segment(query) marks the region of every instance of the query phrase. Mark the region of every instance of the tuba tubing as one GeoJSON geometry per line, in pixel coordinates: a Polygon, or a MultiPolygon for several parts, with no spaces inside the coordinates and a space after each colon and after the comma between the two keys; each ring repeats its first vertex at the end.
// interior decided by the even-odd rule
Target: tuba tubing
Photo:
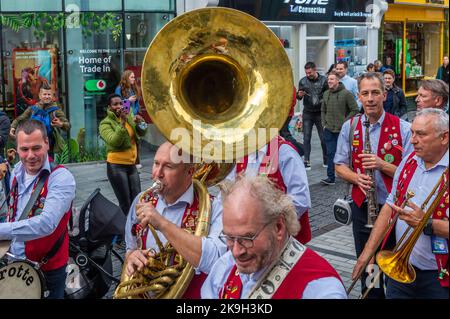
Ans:
{"type": "MultiPolygon", "coordinates": [[[[126,275],[126,262],[125,262],[122,270],[121,281],[117,287],[114,294],[114,299],[135,298],[146,298],[145,293],[151,291],[156,291],[164,290],[165,286],[160,283],[145,285],[143,282],[143,274],[141,273],[137,272],[131,276],[126,275]]],[[[199,199],[199,213],[196,228],[194,235],[200,237],[208,235],[211,216],[211,201],[206,186],[196,179],[193,178],[194,192],[196,192],[199,199]]],[[[157,299],[178,299],[183,296],[191,281],[194,275],[194,267],[190,264],[186,262],[186,265],[179,275],[176,275],[176,282],[168,288],[162,293],[157,294],[157,299]]],[[[172,269],[174,268],[166,268],[166,270],[172,269]]],[[[151,282],[153,278],[147,280],[151,282]]],[[[156,255],[154,259],[158,259],[156,255]]],[[[147,271],[144,269],[143,273],[147,271]]]]}

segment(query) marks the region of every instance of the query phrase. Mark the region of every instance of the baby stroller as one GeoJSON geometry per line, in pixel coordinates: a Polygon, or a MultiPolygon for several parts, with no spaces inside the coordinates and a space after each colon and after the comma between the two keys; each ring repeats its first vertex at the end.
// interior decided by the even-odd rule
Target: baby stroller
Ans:
{"type": "Polygon", "coordinates": [[[98,188],[88,198],[78,212],[74,212],[69,223],[69,261],[65,291],[65,299],[73,299],[102,298],[109,290],[112,282],[119,282],[119,280],[113,276],[113,266],[111,252],[123,265],[123,259],[113,247],[115,240],[119,237],[123,238],[126,218],[119,206],[116,205],[103,196],[98,188]]]}

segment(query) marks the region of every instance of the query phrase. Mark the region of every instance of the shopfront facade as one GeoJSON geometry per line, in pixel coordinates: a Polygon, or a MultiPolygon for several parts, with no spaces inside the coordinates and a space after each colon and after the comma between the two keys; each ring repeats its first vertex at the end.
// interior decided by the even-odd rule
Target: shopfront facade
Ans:
{"type": "Polygon", "coordinates": [[[218,6],[230,7],[249,13],[265,23],[280,39],[284,46],[292,64],[295,84],[305,75],[303,68],[306,62],[313,61],[317,66],[319,73],[325,74],[331,65],[337,61],[347,61],[349,65],[349,75],[355,77],[362,73],[365,69],[367,64],[374,61],[377,57],[378,49],[378,27],[374,20],[380,20],[384,10],[375,10],[376,14],[374,16],[374,1],[370,0],[366,1],[350,0],[346,1],[330,0],[284,0],[274,1],[220,0],[218,6]]]}
{"type": "Polygon", "coordinates": [[[391,65],[396,74],[396,82],[404,91],[412,107],[421,80],[435,79],[438,68],[442,63],[443,56],[448,54],[448,12],[449,0],[390,0],[388,11],[384,15],[384,24],[380,30],[379,59],[385,63],[387,59],[392,61],[391,65]]]}
{"type": "MultiPolygon", "coordinates": [[[[139,81],[142,61],[148,46],[158,31],[176,15],[176,0],[154,0],[150,1],[132,0],[0,0],[0,8],[1,22],[0,27],[1,41],[0,106],[13,118],[22,113],[24,109],[36,102],[38,89],[42,82],[48,82],[54,88],[56,101],[65,112],[71,123],[71,128],[68,138],[69,161],[88,161],[102,159],[104,147],[98,132],[98,124],[106,115],[107,96],[113,93],[120,80],[121,73],[129,68],[134,71],[139,81]]],[[[146,108],[141,101],[141,110],[146,108]]]]}

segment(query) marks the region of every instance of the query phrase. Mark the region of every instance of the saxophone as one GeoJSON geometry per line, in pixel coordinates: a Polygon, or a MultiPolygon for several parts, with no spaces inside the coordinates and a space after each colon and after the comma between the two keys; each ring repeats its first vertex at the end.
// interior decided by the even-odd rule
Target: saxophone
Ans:
{"type": "MultiPolygon", "coordinates": [[[[376,185],[374,173],[374,169],[365,169],[365,174],[371,178],[372,184],[370,188],[366,193],[367,203],[367,224],[364,226],[368,228],[373,228],[374,224],[379,212],[379,207],[377,202],[376,189],[376,185]]],[[[372,154],[369,130],[370,132],[370,122],[367,120],[363,123],[366,129],[365,132],[365,141],[363,153],[366,154],[372,154]]]]}

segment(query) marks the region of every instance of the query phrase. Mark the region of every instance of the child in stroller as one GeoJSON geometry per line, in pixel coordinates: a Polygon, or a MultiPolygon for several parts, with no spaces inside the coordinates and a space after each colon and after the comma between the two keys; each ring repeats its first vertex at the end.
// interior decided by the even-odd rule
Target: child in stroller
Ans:
{"type": "Polygon", "coordinates": [[[82,206],[79,211],[74,210],[72,217],[69,223],[69,264],[67,270],[67,276],[65,292],[65,299],[103,298],[110,288],[112,282],[119,282],[119,280],[113,276],[113,267],[111,253],[123,264],[123,259],[114,248],[114,242],[119,237],[123,238],[126,218],[120,207],[111,202],[100,193],[100,189],[97,188],[89,197],[82,206]]]}

